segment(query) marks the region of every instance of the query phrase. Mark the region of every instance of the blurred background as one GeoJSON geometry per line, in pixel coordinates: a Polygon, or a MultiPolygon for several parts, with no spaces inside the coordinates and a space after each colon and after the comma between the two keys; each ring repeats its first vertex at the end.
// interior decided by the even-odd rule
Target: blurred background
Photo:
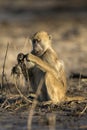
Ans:
{"type": "Polygon", "coordinates": [[[28,53],[31,49],[31,44],[30,39],[33,34],[38,31],[42,30],[46,31],[53,36],[53,47],[64,61],[65,63],[67,75],[72,71],[74,71],[87,74],[87,0],[0,0],[0,61],[1,59],[0,66],[0,75],[2,72],[2,68],[4,60],[7,43],[9,43],[9,47],[6,62],[5,70],[6,74],[10,75],[12,66],[13,66],[17,63],[16,60],[17,54],[21,52],[28,53]]]}

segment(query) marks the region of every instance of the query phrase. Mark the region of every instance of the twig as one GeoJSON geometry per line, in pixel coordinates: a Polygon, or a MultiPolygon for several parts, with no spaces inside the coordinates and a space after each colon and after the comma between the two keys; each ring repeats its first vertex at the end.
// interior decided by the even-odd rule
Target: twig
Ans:
{"type": "Polygon", "coordinates": [[[4,61],[3,65],[2,78],[2,82],[1,89],[4,83],[5,71],[6,60],[8,51],[9,43],[7,43],[6,51],[4,61]]]}
{"type": "Polygon", "coordinates": [[[27,37],[25,37],[24,41],[24,45],[22,49],[22,51],[24,51],[26,47],[27,41],[27,37]]]}
{"type": "Polygon", "coordinates": [[[20,106],[16,108],[15,107],[15,111],[17,111],[22,108],[28,106],[28,104],[24,104],[20,106]]]}
{"type": "Polygon", "coordinates": [[[2,104],[0,108],[3,108],[6,103],[8,100],[7,98],[2,104]]]}
{"type": "Polygon", "coordinates": [[[15,86],[17,90],[21,97],[25,99],[28,103],[32,103],[32,101],[28,99],[28,98],[24,96],[20,90],[17,85],[17,82],[15,86]]]}
{"type": "Polygon", "coordinates": [[[86,110],[87,108],[87,104],[84,109],[80,112],[81,116],[86,110]]]}
{"type": "Polygon", "coordinates": [[[32,122],[33,117],[35,108],[37,104],[37,97],[39,96],[42,86],[42,85],[44,81],[44,79],[42,77],[41,79],[36,92],[36,97],[33,102],[30,110],[29,110],[28,123],[28,130],[31,130],[32,122]]]}

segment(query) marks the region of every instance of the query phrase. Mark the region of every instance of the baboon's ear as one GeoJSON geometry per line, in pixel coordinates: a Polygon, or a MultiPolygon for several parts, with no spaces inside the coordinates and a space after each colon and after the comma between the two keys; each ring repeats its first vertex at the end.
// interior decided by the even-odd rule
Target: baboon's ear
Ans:
{"type": "Polygon", "coordinates": [[[52,35],[49,35],[49,39],[52,40],[52,35]]]}

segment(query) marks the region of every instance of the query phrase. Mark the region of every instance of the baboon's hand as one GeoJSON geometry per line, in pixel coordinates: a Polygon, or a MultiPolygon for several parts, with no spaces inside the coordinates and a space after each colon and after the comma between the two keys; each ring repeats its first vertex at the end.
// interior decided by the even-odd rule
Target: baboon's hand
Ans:
{"type": "Polygon", "coordinates": [[[17,59],[18,63],[23,62],[24,62],[25,55],[23,53],[19,53],[17,56],[17,59]]]}
{"type": "Polygon", "coordinates": [[[27,54],[19,53],[17,57],[18,64],[19,63],[23,63],[24,61],[25,58],[26,60],[27,61],[31,61],[27,58],[29,54],[27,54]]]}

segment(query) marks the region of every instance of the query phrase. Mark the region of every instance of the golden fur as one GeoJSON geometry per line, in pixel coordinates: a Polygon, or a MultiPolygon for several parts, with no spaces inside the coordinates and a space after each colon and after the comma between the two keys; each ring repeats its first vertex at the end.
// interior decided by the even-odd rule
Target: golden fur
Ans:
{"type": "Polygon", "coordinates": [[[44,78],[44,84],[43,82],[41,93],[39,97],[41,101],[51,101],[53,103],[59,103],[63,101],[81,100],[85,99],[82,97],[67,97],[66,94],[67,88],[66,77],[64,68],[64,64],[57,56],[56,52],[53,50],[51,41],[52,41],[50,36],[47,33],[47,32],[42,31],[37,33],[33,36],[32,41],[33,49],[32,54],[29,54],[26,59],[35,64],[32,69],[33,78],[31,78],[31,85],[35,93],[38,87],[39,81],[40,83],[41,78],[44,78]]]}

